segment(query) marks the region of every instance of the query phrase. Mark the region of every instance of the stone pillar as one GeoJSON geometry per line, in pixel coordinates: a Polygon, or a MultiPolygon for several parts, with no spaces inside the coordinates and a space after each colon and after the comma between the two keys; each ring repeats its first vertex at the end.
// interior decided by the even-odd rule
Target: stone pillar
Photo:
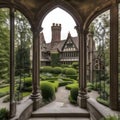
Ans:
{"type": "Polygon", "coordinates": [[[78,99],[78,103],[81,108],[87,108],[87,98],[88,98],[86,90],[86,34],[81,27],[77,26],[76,29],[78,34],[79,40],[79,88],[78,99]]]}
{"type": "Polygon", "coordinates": [[[110,11],[110,17],[111,15],[110,24],[110,107],[115,110],[117,110],[119,106],[118,105],[118,5],[117,3],[113,3],[111,8],[110,11]]]}
{"type": "Polygon", "coordinates": [[[40,80],[39,82],[40,75],[39,77],[40,63],[40,47],[39,34],[40,30],[38,29],[32,29],[33,35],[33,62],[32,77],[32,82],[33,88],[31,97],[30,97],[33,101],[33,110],[35,110],[39,108],[41,104],[42,99],[39,86],[40,86],[40,80]]]}
{"type": "Polygon", "coordinates": [[[93,63],[94,55],[95,47],[95,43],[93,39],[93,33],[89,32],[87,35],[87,41],[88,51],[85,52],[88,52],[87,56],[88,54],[87,58],[88,56],[90,57],[88,58],[87,59],[87,63],[89,66],[89,81],[92,82],[93,82],[93,63]]]}
{"type": "Polygon", "coordinates": [[[15,88],[14,73],[14,8],[10,8],[10,118],[14,117],[16,114],[16,109],[15,94],[15,88]]]}

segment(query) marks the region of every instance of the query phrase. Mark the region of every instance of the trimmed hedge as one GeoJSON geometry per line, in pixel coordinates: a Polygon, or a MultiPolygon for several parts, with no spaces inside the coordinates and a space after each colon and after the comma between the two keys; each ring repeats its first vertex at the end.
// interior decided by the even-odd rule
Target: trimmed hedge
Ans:
{"type": "Polygon", "coordinates": [[[54,67],[53,70],[54,75],[55,74],[59,74],[62,73],[62,68],[60,67],[54,67]]]}
{"type": "Polygon", "coordinates": [[[77,87],[78,89],[78,83],[72,83],[74,84],[69,84],[65,86],[66,89],[71,90],[72,88],[76,88],[77,87]]]}
{"type": "Polygon", "coordinates": [[[53,68],[50,66],[45,66],[41,68],[40,71],[45,73],[49,72],[47,73],[52,73],[53,72],[53,68]]]}
{"type": "Polygon", "coordinates": [[[76,104],[77,104],[77,100],[78,92],[78,87],[73,87],[70,92],[70,94],[69,99],[71,103],[76,104]]]}
{"type": "Polygon", "coordinates": [[[69,85],[67,84],[72,84],[74,82],[70,81],[60,81],[59,83],[59,87],[62,86],[69,85]]]}
{"type": "Polygon", "coordinates": [[[55,97],[55,89],[52,83],[51,83],[47,81],[43,82],[41,82],[40,86],[43,99],[49,101],[53,100],[55,97]]]}
{"type": "Polygon", "coordinates": [[[24,81],[22,78],[22,82],[24,82],[24,87],[28,87],[32,86],[32,78],[30,77],[26,77],[24,81]]]}
{"type": "Polygon", "coordinates": [[[8,120],[9,113],[7,109],[5,108],[1,108],[0,111],[0,120],[8,120]]]}
{"type": "Polygon", "coordinates": [[[77,73],[77,71],[73,68],[67,68],[65,72],[66,75],[76,75],[77,73]]]}

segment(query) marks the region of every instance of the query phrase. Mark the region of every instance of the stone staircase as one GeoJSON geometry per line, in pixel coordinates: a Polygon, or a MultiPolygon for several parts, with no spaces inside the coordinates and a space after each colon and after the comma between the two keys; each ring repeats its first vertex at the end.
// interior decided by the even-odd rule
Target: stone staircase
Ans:
{"type": "Polygon", "coordinates": [[[67,91],[64,87],[60,87],[58,90],[58,91],[56,95],[56,100],[52,102],[51,103],[44,106],[33,112],[31,118],[28,120],[90,120],[90,116],[89,112],[85,109],[82,109],[78,106],[73,105],[69,103],[68,97],[69,95],[69,91],[67,91]]]}

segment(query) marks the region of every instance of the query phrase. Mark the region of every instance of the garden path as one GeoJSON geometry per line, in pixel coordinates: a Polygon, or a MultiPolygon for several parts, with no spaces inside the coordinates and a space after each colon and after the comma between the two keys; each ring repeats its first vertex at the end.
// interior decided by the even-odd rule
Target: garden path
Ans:
{"type": "MultiPolygon", "coordinates": [[[[39,115],[45,116],[50,115],[49,118],[32,118],[28,120],[77,120],[81,118],[82,117],[78,118],[80,117],[76,118],[70,117],[65,118],[57,117],[57,118],[55,117],[50,118],[50,116],[54,116],[56,114],[57,116],[60,115],[60,116],[64,114],[68,114],[71,115],[69,114],[73,115],[71,114],[75,115],[73,114],[78,115],[86,115],[90,116],[89,115],[88,111],[80,108],[80,107],[70,104],[68,99],[69,95],[69,93],[70,91],[65,89],[65,87],[59,87],[57,92],[56,93],[56,99],[52,102],[50,104],[46,105],[34,112],[33,112],[32,116],[37,117],[35,116],[39,117],[39,115]]],[[[83,118],[80,120],[89,120],[89,118],[83,118]]]]}

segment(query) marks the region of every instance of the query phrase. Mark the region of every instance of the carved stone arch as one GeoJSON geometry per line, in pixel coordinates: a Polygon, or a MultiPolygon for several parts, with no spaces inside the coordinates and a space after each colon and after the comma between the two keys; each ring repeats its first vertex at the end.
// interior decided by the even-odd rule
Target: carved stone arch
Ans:
{"type": "Polygon", "coordinates": [[[100,6],[95,9],[87,18],[84,23],[83,28],[84,30],[88,30],[88,28],[91,22],[98,16],[104,12],[108,10],[110,10],[112,3],[110,0],[107,4],[103,5],[100,6]]]}
{"type": "Polygon", "coordinates": [[[58,7],[64,10],[72,16],[75,21],[75,22],[77,26],[81,26],[82,28],[83,24],[83,21],[79,13],[77,13],[79,12],[75,10],[69,3],[62,0],[56,0],[58,1],[52,0],[54,1],[50,2],[44,6],[44,7],[40,9],[35,18],[37,19],[37,23],[39,26],[40,27],[45,17],[49,12],[58,7]]]}
{"type": "Polygon", "coordinates": [[[13,8],[13,7],[24,15],[27,19],[31,26],[32,29],[34,25],[34,21],[33,23],[34,20],[31,19],[34,18],[30,16],[33,16],[32,12],[28,9],[22,4],[15,2],[11,3],[13,2],[7,1],[2,2],[4,1],[0,2],[0,8],[13,8]]]}

